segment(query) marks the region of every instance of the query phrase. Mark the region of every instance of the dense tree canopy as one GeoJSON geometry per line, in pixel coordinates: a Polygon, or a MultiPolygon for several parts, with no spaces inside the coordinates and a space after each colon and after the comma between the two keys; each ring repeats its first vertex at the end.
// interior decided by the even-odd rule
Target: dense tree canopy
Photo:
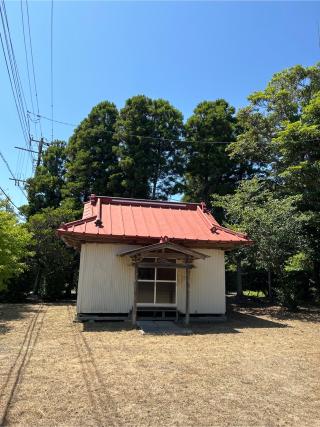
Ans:
{"type": "Polygon", "coordinates": [[[238,165],[234,161],[230,159],[226,151],[226,144],[216,144],[213,142],[230,142],[235,140],[236,136],[236,126],[235,109],[222,99],[214,101],[206,101],[202,102],[196,107],[192,116],[187,120],[185,128],[187,142],[186,147],[188,161],[185,176],[185,183],[184,192],[186,200],[191,200],[204,201],[209,205],[212,194],[227,194],[232,192],[238,179],[239,169],[238,165]]]}
{"type": "Polygon", "coordinates": [[[320,168],[320,133],[319,129],[320,111],[320,64],[310,67],[297,66],[275,74],[264,91],[257,92],[249,96],[250,105],[238,113],[238,119],[242,132],[235,143],[231,144],[228,148],[231,158],[250,164],[255,171],[255,175],[273,183],[273,194],[280,200],[293,196],[297,198],[297,207],[304,218],[301,231],[306,242],[304,257],[310,258],[314,266],[314,272],[313,279],[316,285],[320,291],[320,209],[319,196],[320,168]]]}
{"type": "Polygon", "coordinates": [[[112,103],[106,101],[100,103],[93,108],[87,118],[85,118],[75,130],[69,141],[67,148],[67,155],[65,181],[65,185],[63,191],[63,196],[68,207],[81,209],[83,203],[91,193],[102,194],[113,193],[113,184],[112,177],[117,166],[117,157],[114,150],[115,142],[113,135],[118,114],[116,106],[112,103]]]}
{"type": "Polygon", "coordinates": [[[115,138],[119,144],[116,152],[119,157],[119,171],[118,178],[123,195],[127,197],[150,198],[165,198],[178,192],[179,183],[183,169],[182,145],[181,138],[183,131],[183,115],[166,101],[161,99],[153,100],[144,96],[136,96],[127,100],[125,107],[121,110],[116,125],[116,133],[115,138]]]}
{"type": "Polygon", "coordinates": [[[226,213],[226,220],[228,225],[248,234],[253,241],[253,245],[246,249],[246,255],[250,260],[250,264],[254,263],[257,268],[277,273],[281,272],[289,258],[296,254],[303,246],[303,242],[301,238],[301,230],[302,218],[297,209],[297,200],[294,196],[288,197],[280,197],[268,184],[261,180],[256,179],[244,181],[237,190],[234,195],[218,196],[214,196],[214,203],[224,209],[226,213]]]}
{"type": "Polygon", "coordinates": [[[6,287],[9,280],[20,274],[27,269],[26,258],[32,254],[28,249],[32,236],[28,231],[25,225],[20,223],[19,222],[16,215],[8,208],[8,204],[3,201],[0,201],[0,291],[3,291],[6,287]]]}
{"type": "Polygon", "coordinates": [[[273,169],[270,164],[277,161],[279,157],[277,146],[272,142],[288,124],[299,121],[304,110],[312,99],[320,89],[320,64],[310,67],[303,67],[299,65],[285,70],[275,74],[270,81],[264,91],[255,92],[248,97],[249,105],[238,112],[237,116],[239,125],[242,130],[235,143],[232,144],[227,148],[231,158],[247,163],[253,166],[258,175],[267,175],[273,173],[273,169]]]}
{"type": "Polygon", "coordinates": [[[47,207],[59,207],[62,200],[62,196],[61,191],[64,184],[66,153],[66,142],[56,140],[43,152],[41,164],[36,169],[34,177],[29,179],[28,180],[26,185],[28,197],[28,205],[23,208],[27,216],[30,216],[47,207]]]}
{"type": "Polygon", "coordinates": [[[32,247],[35,255],[31,261],[31,267],[33,271],[33,283],[31,283],[31,288],[36,294],[40,294],[47,297],[59,297],[68,294],[75,284],[75,277],[77,273],[78,256],[74,251],[66,246],[56,235],[56,229],[63,223],[74,219],[74,212],[62,207],[56,209],[49,207],[30,217],[27,225],[29,230],[34,237],[32,247]]]}

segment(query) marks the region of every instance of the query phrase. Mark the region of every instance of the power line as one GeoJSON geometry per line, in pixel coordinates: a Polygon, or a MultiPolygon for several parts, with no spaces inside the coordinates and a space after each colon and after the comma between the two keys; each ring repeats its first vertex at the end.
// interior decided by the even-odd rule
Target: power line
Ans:
{"type": "MultiPolygon", "coordinates": [[[[3,14],[4,12],[5,21],[8,33],[9,42],[10,44],[10,49],[12,53],[12,56],[15,74],[17,81],[17,86],[20,99],[23,107],[26,107],[26,100],[23,89],[19,72],[13,46],[10,30],[7,14],[6,9],[5,2],[6,1],[2,0],[3,14]]],[[[25,112],[26,108],[24,108],[25,112]]]]}
{"type": "MultiPolygon", "coordinates": [[[[3,32],[3,37],[0,33],[1,40],[1,44],[5,60],[11,88],[19,119],[26,146],[30,148],[30,127],[29,118],[26,113],[27,109],[27,104],[19,71],[13,46],[7,12],[5,2],[6,1],[2,0],[0,7],[1,20],[3,32]]],[[[31,152],[30,155],[31,160],[33,163],[33,155],[31,152]]],[[[17,175],[20,175],[18,168],[17,170],[17,175]]]]}
{"type": "Polygon", "coordinates": [[[20,211],[20,210],[15,204],[9,196],[3,189],[0,185],[0,190],[11,204],[16,210],[18,210],[19,213],[20,211]]]}
{"type": "MultiPolygon", "coordinates": [[[[36,102],[37,110],[38,115],[40,116],[39,111],[39,106],[38,95],[36,79],[34,61],[32,45],[31,31],[30,20],[28,2],[28,0],[26,0],[27,21],[28,27],[29,41],[31,57],[32,69],[33,74],[33,78],[35,93],[36,102]]],[[[41,122],[39,119],[39,123],[41,138],[42,136],[42,131],[41,122]]]]}
{"type": "Polygon", "coordinates": [[[32,93],[31,82],[29,66],[29,61],[28,57],[26,40],[25,31],[24,17],[23,6],[23,0],[20,0],[21,17],[22,23],[23,35],[24,45],[26,64],[27,72],[29,89],[30,99],[31,104],[32,108],[32,111],[34,111],[33,95],[32,93]]]}
{"type": "Polygon", "coordinates": [[[20,124],[25,141],[28,146],[28,121],[25,114],[25,108],[22,97],[22,92],[21,81],[18,70],[13,49],[12,42],[10,42],[11,38],[8,23],[5,19],[5,6],[3,0],[1,5],[0,3],[0,11],[2,27],[3,31],[3,36],[0,32],[0,38],[1,44],[6,66],[7,71],[14,100],[16,107],[20,124]]]}
{"type": "Polygon", "coordinates": [[[1,18],[2,22],[7,49],[10,65],[11,71],[13,78],[17,96],[21,107],[21,111],[23,112],[23,116],[25,120],[26,126],[28,129],[28,121],[25,114],[26,109],[26,102],[24,93],[19,72],[12,42],[10,28],[7,15],[6,8],[4,0],[2,0],[2,9],[0,5],[1,18]]]}
{"type": "Polygon", "coordinates": [[[51,142],[53,142],[53,98],[53,0],[51,0],[51,142]]]}
{"type": "MultiPolygon", "coordinates": [[[[195,143],[197,142],[202,143],[223,144],[228,144],[232,142],[226,141],[215,141],[203,140],[199,141],[183,140],[174,139],[159,137],[146,136],[142,135],[132,134],[131,133],[127,136],[147,139],[156,140],[175,142],[191,142],[195,143]]],[[[32,114],[37,117],[42,118],[49,121],[53,121],[54,123],[58,123],[64,125],[73,127],[77,127],[78,125],[67,122],[56,120],[50,118],[45,116],[36,114],[29,111],[28,110],[28,114],[32,114]]],[[[117,132],[116,131],[104,130],[104,132],[111,134],[117,134],[117,132]]]]}
{"type": "Polygon", "coordinates": [[[52,118],[47,117],[43,115],[32,113],[34,112],[28,111],[28,114],[31,114],[39,118],[42,118],[49,121],[53,121],[55,123],[63,124],[63,125],[75,127],[78,126],[78,125],[67,122],[56,120],[55,120],[52,118]]]}
{"type": "MultiPolygon", "coordinates": [[[[19,181],[15,176],[8,162],[1,151],[0,152],[0,156],[7,168],[11,176],[15,182],[17,182],[19,181]]],[[[19,188],[23,195],[27,198],[27,196],[24,190],[18,185],[19,188]]]]}
{"type": "Polygon", "coordinates": [[[20,107],[17,100],[15,91],[10,71],[6,54],[2,36],[0,32],[0,40],[4,56],[6,66],[8,75],[9,77],[11,89],[13,94],[14,100],[16,107],[17,112],[23,135],[27,143],[28,140],[21,113],[20,107]]]}
{"type": "MultiPolygon", "coordinates": [[[[239,142],[237,141],[223,141],[201,140],[194,140],[180,139],[182,140],[158,137],[146,136],[134,134],[128,134],[129,137],[134,137],[147,139],[167,141],[176,142],[182,142],[189,143],[187,142],[196,143],[221,144],[229,144],[239,142]]],[[[78,126],[78,125],[68,122],[56,120],[50,118],[46,116],[40,115],[38,115],[29,111],[28,110],[28,114],[32,114],[36,117],[40,118],[60,124],[73,127],[74,128],[78,126]]],[[[319,142],[320,138],[313,138],[315,139],[311,139],[303,140],[303,142],[319,142]]],[[[118,132],[114,131],[105,130],[104,132],[111,134],[115,134],[118,132]]],[[[289,142],[296,142],[298,141],[292,140],[288,141],[289,142]]]]}
{"type": "Polygon", "coordinates": [[[3,161],[5,164],[8,170],[12,177],[13,178],[15,178],[14,174],[7,161],[1,151],[0,152],[0,156],[3,161]]]}
{"type": "MultiPolygon", "coordinates": [[[[5,0],[0,0],[0,42],[4,57],[6,69],[9,79],[10,85],[22,132],[27,148],[23,150],[20,156],[18,154],[17,173],[14,173],[4,155],[0,151],[0,156],[10,174],[10,179],[15,181],[23,195],[27,198],[25,191],[20,185],[21,182],[25,182],[22,175],[22,169],[28,166],[24,153],[29,151],[32,162],[34,154],[30,149],[31,145],[30,128],[30,117],[27,113],[28,109],[25,94],[22,83],[17,62],[7,13],[5,0]],[[21,159],[23,160],[21,164],[21,159]]],[[[30,95],[30,99],[32,110],[34,110],[29,63],[25,30],[25,23],[22,0],[21,1],[21,14],[24,46],[30,95]]],[[[39,107],[37,93],[32,47],[30,23],[27,1],[26,1],[28,18],[29,38],[31,49],[32,68],[34,75],[34,82],[36,94],[37,108],[39,114],[39,107]]],[[[5,196],[11,201],[13,206],[17,208],[7,195],[5,196]]],[[[26,176],[26,171],[24,171],[24,176],[26,176]]],[[[36,122],[41,121],[38,118],[36,122]]],[[[2,188],[1,191],[5,194],[2,188]]],[[[35,130],[36,132],[36,123],[35,130]]],[[[40,127],[41,130],[41,122],[40,127]]]]}

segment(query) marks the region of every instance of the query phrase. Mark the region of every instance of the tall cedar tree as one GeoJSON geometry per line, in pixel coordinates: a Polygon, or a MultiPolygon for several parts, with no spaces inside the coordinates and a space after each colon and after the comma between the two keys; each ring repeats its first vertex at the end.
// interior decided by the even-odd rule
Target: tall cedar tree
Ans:
{"type": "Polygon", "coordinates": [[[23,210],[27,217],[36,213],[47,207],[59,207],[62,199],[61,189],[64,183],[66,152],[66,142],[57,140],[51,144],[43,154],[41,163],[37,168],[34,177],[27,180],[26,188],[28,196],[28,205],[23,207],[23,210]]]}
{"type": "Polygon", "coordinates": [[[228,157],[225,144],[212,144],[207,141],[228,142],[234,141],[236,129],[235,109],[222,99],[214,101],[205,101],[200,103],[195,109],[192,116],[188,120],[186,124],[187,153],[188,161],[185,176],[185,187],[184,192],[186,200],[197,201],[203,201],[209,204],[212,194],[224,195],[233,192],[237,178],[238,165],[228,157]]]}
{"type": "Polygon", "coordinates": [[[116,152],[119,158],[119,171],[117,178],[123,196],[143,198],[160,198],[165,199],[169,196],[178,192],[183,168],[182,145],[181,138],[183,131],[183,115],[166,101],[161,99],[153,100],[144,96],[136,96],[127,100],[125,106],[120,112],[116,125],[116,133],[115,138],[119,144],[116,152]]]}
{"type": "Polygon", "coordinates": [[[88,196],[92,193],[101,194],[113,194],[114,190],[112,180],[112,176],[117,166],[117,157],[114,151],[115,140],[113,138],[113,134],[118,114],[116,106],[112,103],[106,101],[100,103],[94,107],[86,119],[81,122],[70,139],[67,147],[66,178],[66,182],[63,192],[65,206],[74,209],[81,210],[83,202],[87,200],[88,196]]]}

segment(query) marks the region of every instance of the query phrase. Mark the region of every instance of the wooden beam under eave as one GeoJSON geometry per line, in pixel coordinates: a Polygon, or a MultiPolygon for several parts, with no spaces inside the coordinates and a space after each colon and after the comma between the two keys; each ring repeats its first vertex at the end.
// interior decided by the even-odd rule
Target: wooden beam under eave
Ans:
{"type": "Polygon", "coordinates": [[[145,268],[152,268],[156,267],[161,268],[177,268],[175,269],[182,268],[189,268],[187,269],[195,268],[195,266],[191,263],[185,263],[181,264],[173,263],[159,263],[155,262],[155,263],[142,262],[136,261],[137,262],[133,262],[132,265],[137,265],[138,267],[145,268]]]}

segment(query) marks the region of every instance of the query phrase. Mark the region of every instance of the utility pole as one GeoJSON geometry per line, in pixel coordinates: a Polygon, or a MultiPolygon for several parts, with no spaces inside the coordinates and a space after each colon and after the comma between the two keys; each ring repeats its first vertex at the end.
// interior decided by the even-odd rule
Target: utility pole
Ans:
{"type": "Polygon", "coordinates": [[[24,184],[25,182],[26,184],[26,180],[15,178],[10,178],[8,179],[14,181],[16,186],[20,186],[20,182],[24,184]]]}
{"type": "Polygon", "coordinates": [[[42,153],[43,151],[43,146],[46,145],[50,145],[49,143],[45,142],[43,137],[41,137],[40,140],[36,140],[32,138],[31,139],[32,142],[37,142],[38,144],[38,154],[36,163],[36,167],[38,167],[40,165],[42,153]]]}
{"type": "Polygon", "coordinates": [[[44,142],[42,137],[39,142],[38,151],[38,155],[36,165],[37,168],[40,165],[42,153],[43,148],[43,144],[44,142]]]}
{"type": "MultiPolygon", "coordinates": [[[[32,139],[34,138],[30,137],[30,143],[33,142],[39,143],[38,144],[38,151],[33,150],[31,149],[20,147],[15,146],[15,148],[21,150],[36,154],[37,154],[36,164],[36,168],[40,165],[43,151],[43,146],[46,145],[50,145],[49,143],[45,142],[43,137],[40,138],[40,140],[32,139]]],[[[26,181],[24,180],[12,178],[9,178],[14,181],[15,181],[15,185],[19,185],[21,183],[19,182],[25,183],[26,181]]],[[[31,148],[31,143],[30,146],[31,148]]]]}

